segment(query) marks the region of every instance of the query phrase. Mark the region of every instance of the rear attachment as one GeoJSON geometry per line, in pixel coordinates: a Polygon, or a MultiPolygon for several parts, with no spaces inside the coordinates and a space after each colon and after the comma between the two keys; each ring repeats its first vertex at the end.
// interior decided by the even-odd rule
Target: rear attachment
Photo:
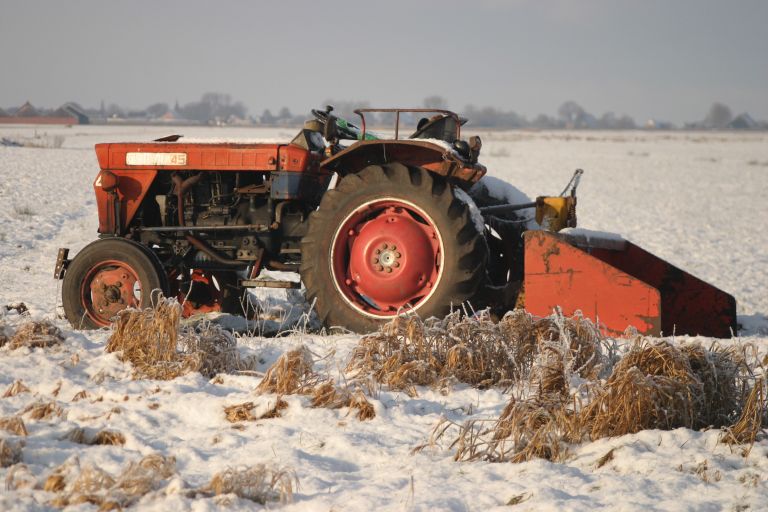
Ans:
{"type": "Polygon", "coordinates": [[[735,298],[615,235],[587,232],[560,234],[543,231],[526,231],[524,235],[525,250],[524,263],[525,272],[523,290],[519,303],[533,315],[548,316],[558,306],[565,315],[572,315],[578,310],[597,323],[606,335],[621,335],[630,325],[642,334],[655,336],[677,334],[729,338],[737,332],[735,298]]]}

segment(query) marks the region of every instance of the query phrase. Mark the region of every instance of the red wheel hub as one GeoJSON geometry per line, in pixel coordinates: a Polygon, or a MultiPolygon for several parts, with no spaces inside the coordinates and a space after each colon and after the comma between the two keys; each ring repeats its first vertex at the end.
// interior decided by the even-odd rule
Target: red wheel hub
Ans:
{"type": "Polygon", "coordinates": [[[333,242],[333,271],[335,283],[347,301],[357,309],[371,316],[393,316],[403,307],[417,307],[426,300],[436,286],[441,273],[441,242],[438,231],[429,217],[414,205],[399,200],[385,199],[364,205],[349,216],[336,233],[333,242]]]}
{"type": "Polygon", "coordinates": [[[87,316],[99,326],[108,326],[119,311],[129,307],[138,307],[141,300],[141,284],[135,270],[127,263],[115,260],[107,260],[94,265],[86,275],[81,285],[81,299],[87,316]]]}

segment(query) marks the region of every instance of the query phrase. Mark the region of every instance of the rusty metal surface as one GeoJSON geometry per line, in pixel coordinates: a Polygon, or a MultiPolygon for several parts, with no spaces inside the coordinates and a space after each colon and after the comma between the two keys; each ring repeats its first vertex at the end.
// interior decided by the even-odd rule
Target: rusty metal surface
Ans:
{"type": "Polygon", "coordinates": [[[59,248],[58,250],[54,273],[54,279],[60,280],[63,279],[65,273],[68,265],[70,261],[68,258],[69,250],[68,248],[59,248]]]}
{"type": "Polygon", "coordinates": [[[148,191],[157,174],[156,170],[143,169],[132,171],[113,171],[119,180],[117,188],[108,193],[102,188],[99,174],[95,180],[93,186],[96,199],[99,221],[98,233],[109,233],[114,234],[118,227],[115,209],[119,206],[119,224],[124,228],[131,222],[148,191]]]}
{"type": "Polygon", "coordinates": [[[470,164],[463,161],[452,151],[436,144],[421,140],[369,140],[359,141],[322,162],[321,169],[343,173],[356,172],[371,164],[382,164],[398,162],[414,166],[422,167],[443,176],[452,177],[473,183],[479,180],[488,171],[482,164],[470,164]]]}
{"type": "MultiPolygon", "coordinates": [[[[101,169],[118,170],[165,169],[177,171],[192,170],[241,171],[251,170],[268,171],[279,169],[289,171],[305,171],[308,161],[308,150],[299,147],[282,144],[182,143],[149,143],[113,143],[96,145],[97,155],[101,169]],[[129,153],[136,155],[153,154],[186,155],[183,159],[177,157],[173,163],[169,162],[164,166],[153,163],[130,165],[126,161],[129,153]]],[[[146,157],[132,156],[137,163],[146,157]]]]}
{"type": "Polygon", "coordinates": [[[603,331],[610,335],[621,335],[629,325],[635,327],[640,333],[658,336],[661,332],[661,298],[659,292],[647,284],[569,244],[561,238],[545,231],[530,231],[525,233],[525,274],[524,279],[525,309],[534,315],[545,316],[552,314],[555,308],[560,307],[565,315],[569,316],[580,310],[585,316],[599,323],[603,331]]]}
{"type": "Polygon", "coordinates": [[[662,320],[661,329],[665,335],[678,334],[699,335],[722,338],[729,338],[737,332],[736,300],[733,296],[674,266],[628,241],[624,251],[614,251],[602,249],[593,250],[592,255],[609,264],[642,280],[657,289],[661,295],[662,320]]]}
{"type": "Polygon", "coordinates": [[[656,335],[687,334],[726,338],[736,331],[736,303],[732,296],[671,265],[629,242],[625,242],[621,250],[595,248],[583,250],[568,243],[565,237],[541,231],[525,232],[525,309],[536,315],[550,315],[555,307],[561,307],[564,314],[571,315],[579,310],[587,317],[599,323],[604,332],[611,335],[621,335],[629,325],[635,327],[641,334],[656,335]]]}

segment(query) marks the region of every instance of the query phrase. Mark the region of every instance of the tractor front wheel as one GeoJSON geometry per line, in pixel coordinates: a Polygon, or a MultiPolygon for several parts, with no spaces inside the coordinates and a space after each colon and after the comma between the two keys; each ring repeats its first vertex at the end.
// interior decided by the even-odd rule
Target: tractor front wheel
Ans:
{"type": "Polygon", "coordinates": [[[153,292],[158,291],[166,295],[168,286],[163,274],[159,270],[160,266],[150,251],[137,243],[123,239],[116,238],[98,240],[85,247],[71,262],[65,274],[62,287],[62,298],[65,315],[73,327],[81,329],[94,329],[109,326],[116,315],[122,310],[130,307],[143,308],[151,305],[153,292]]]}
{"type": "Polygon", "coordinates": [[[301,275],[307,290],[308,301],[315,301],[316,312],[324,325],[345,327],[357,332],[368,332],[402,312],[413,311],[424,317],[445,315],[452,306],[458,306],[474,294],[484,275],[488,249],[483,236],[472,221],[466,204],[455,198],[448,181],[425,170],[398,164],[381,165],[373,165],[341,179],[336,189],[326,192],[318,209],[310,217],[307,235],[303,238],[301,275]]]}

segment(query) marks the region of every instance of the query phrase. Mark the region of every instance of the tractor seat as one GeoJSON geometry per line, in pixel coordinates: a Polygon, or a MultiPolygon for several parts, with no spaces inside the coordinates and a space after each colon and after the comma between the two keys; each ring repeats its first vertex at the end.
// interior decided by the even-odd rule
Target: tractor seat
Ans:
{"type": "MultiPolygon", "coordinates": [[[[457,140],[458,127],[455,118],[451,116],[442,114],[438,114],[429,118],[424,117],[420,119],[417,125],[417,130],[408,138],[413,139],[436,139],[445,141],[451,144],[457,140]]],[[[467,120],[460,117],[460,124],[463,125],[467,120]]]]}

